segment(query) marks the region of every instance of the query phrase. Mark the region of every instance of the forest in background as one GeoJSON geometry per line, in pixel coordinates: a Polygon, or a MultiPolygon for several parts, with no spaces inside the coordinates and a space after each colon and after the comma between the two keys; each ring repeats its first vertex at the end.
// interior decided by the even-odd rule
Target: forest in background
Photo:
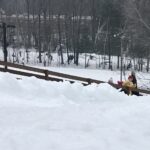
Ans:
{"type": "MultiPolygon", "coordinates": [[[[42,62],[41,52],[47,52],[47,54],[50,58],[52,52],[56,52],[60,55],[62,64],[64,63],[63,56],[63,52],[67,53],[68,58],[73,58],[75,64],[78,65],[79,61],[79,53],[94,53],[108,56],[109,66],[111,69],[111,56],[118,56],[118,68],[119,66],[119,60],[123,55],[129,56],[132,58],[147,59],[147,68],[149,72],[150,52],[150,1],[148,0],[8,0],[0,0],[0,22],[4,22],[8,25],[15,25],[15,29],[7,29],[7,38],[8,46],[18,49],[22,47],[26,47],[26,51],[28,54],[29,49],[34,48],[39,52],[39,62],[42,62]],[[73,57],[69,57],[72,55],[73,53],[73,57]]],[[[0,40],[3,41],[2,32],[3,32],[0,28],[0,40]]]]}

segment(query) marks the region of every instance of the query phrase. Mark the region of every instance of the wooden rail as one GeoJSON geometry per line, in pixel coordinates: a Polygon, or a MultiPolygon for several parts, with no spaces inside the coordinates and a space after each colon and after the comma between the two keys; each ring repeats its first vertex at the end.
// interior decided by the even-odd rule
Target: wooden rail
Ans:
{"type": "MultiPolygon", "coordinates": [[[[79,81],[84,85],[88,85],[92,83],[100,84],[101,83],[107,83],[107,82],[102,81],[89,78],[87,78],[71,75],[66,74],[52,71],[36,68],[22,65],[16,64],[15,64],[8,62],[0,61],[0,67],[0,71],[4,72],[8,72],[14,74],[25,76],[32,77],[30,76],[34,76],[40,79],[44,79],[47,80],[60,82],[61,81],[63,82],[65,80],[69,81],[70,83],[74,83],[75,81],[79,81]]],[[[150,91],[143,89],[133,89],[133,91],[136,91],[147,94],[150,94],[150,91]]],[[[117,89],[122,88],[118,85],[113,83],[108,83],[113,87],[117,89]]]]}
{"type": "Polygon", "coordinates": [[[100,84],[98,83],[103,83],[105,82],[93,79],[87,78],[71,75],[66,74],[52,71],[42,69],[26,66],[21,65],[17,64],[15,64],[7,62],[7,63],[3,61],[0,61],[0,65],[5,66],[7,66],[8,69],[2,68],[0,68],[0,71],[13,73],[15,74],[27,76],[34,76],[42,79],[56,81],[63,81],[62,77],[63,78],[68,80],[72,80],[69,82],[74,83],[74,80],[77,81],[85,82],[87,84],[95,83],[100,84]],[[58,77],[60,78],[55,78],[58,77]],[[16,70],[17,69],[19,70],[16,70]],[[56,77],[53,77],[54,76],[56,77]]]}

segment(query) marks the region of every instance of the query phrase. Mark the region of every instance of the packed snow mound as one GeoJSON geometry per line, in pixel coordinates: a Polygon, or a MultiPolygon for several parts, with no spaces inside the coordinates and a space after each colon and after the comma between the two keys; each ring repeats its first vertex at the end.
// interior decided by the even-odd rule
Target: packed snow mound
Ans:
{"type": "Polygon", "coordinates": [[[48,82],[44,80],[40,80],[34,77],[27,78],[27,77],[20,77],[18,81],[15,75],[11,75],[8,73],[1,73],[0,76],[0,89],[2,93],[1,98],[1,99],[6,100],[8,100],[8,96],[10,101],[16,100],[19,102],[24,103],[21,101],[25,101],[28,103],[32,103],[41,105],[44,104],[52,106],[52,103],[60,104],[71,103],[93,102],[112,101],[120,101],[132,99],[133,100],[140,100],[144,99],[145,100],[149,98],[149,96],[145,97],[139,97],[141,98],[134,96],[130,97],[126,95],[122,92],[120,92],[109,85],[109,84],[105,83],[97,85],[98,84],[92,84],[88,86],[84,86],[80,83],[69,84],[71,83],[69,82],[48,82]]]}
{"type": "Polygon", "coordinates": [[[93,84],[88,86],[84,86],[79,83],[70,84],[69,82],[50,82],[37,79],[34,77],[29,78],[23,77],[19,80],[17,80],[15,75],[11,75],[7,73],[0,73],[0,91],[1,95],[0,102],[0,149],[6,150],[10,150],[14,149],[19,150],[75,150],[139,150],[150,150],[150,132],[149,128],[150,124],[150,96],[137,97],[135,96],[128,96],[107,84],[93,84]]]}

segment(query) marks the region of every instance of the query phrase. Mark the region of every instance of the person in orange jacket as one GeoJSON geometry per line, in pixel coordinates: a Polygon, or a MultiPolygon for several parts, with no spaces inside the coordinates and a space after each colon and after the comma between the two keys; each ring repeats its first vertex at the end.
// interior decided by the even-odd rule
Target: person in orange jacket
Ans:
{"type": "Polygon", "coordinates": [[[137,89],[137,81],[136,76],[134,70],[133,72],[132,70],[131,75],[133,78],[132,82],[133,82],[134,85],[135,83],[137,89]]]}
{"type": "Polygon", "coordinates": [[[133,78],[134,77],[130,76],[127,78],[129,79],[123,82],[122,83],[122,87],[121,91],[125,91],[123,92],[128,95],[132,95],[133,94],[132,91],[135,87],[136,89],[136,84],[133,83],[133,78]]]}

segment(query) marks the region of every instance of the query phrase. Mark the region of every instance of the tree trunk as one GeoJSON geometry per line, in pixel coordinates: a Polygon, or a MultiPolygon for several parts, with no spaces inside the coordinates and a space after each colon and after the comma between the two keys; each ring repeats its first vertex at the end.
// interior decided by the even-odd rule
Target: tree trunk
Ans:
{"type": "Polygon", "coordinates": [[[59,40],[59,44],[60,48],[59,46],[60,50],[59,48],[61,59],[61,64],[64,64],[63,56],[62,47],[62,39],[61,28],[60,15],[59,13],[58,18],[58,28],[59,40]]]}
{"type": "Polygon", "coordinates": [[[95,4],[95,0],[92,0],[91,3],[91,12],[92,16],[91,14],[92,20],[92,48],[95,53],[95,42],[96,28],[96,13],[95,4]]]}
{"type": "Polygon", "coordinates": [[[69,16],[65,15],[65,34],[66,38],[65,36],[66,40],[66,44],[67,54],[67,62],[69,65],[70,60],[69,62],[69,28],[68,23],[69,19],[68,21],[68,17],[69,16]]]}
{"type": "Polygon", "coordinates": [[[81,26],[81,22],[83,10],[82,11],[83,5],[83,0],[80,0],[79,9],[79,18],[77,26],[78,27],[77,30],[77,34],[76,36],[77,40],[76,38],[77,43],[77,47],[75,60],[77,67],[79,63],[79,57],[80,43],[80,36],[81,32],[80,34],[81,26]]]}
{"type": "Polygon", "coordinates": [[[119,69],[120,65],[120,55],[118,55],[117,58],[117,69],[119,69]]]}
{"type": "Polygon", "coordinates": [[[76,48],[75,35],[75,28],[76,24],[75,17],[75,12],[73,10],[73,12],[72,19],[73,17],[72,22],[72,44],[74,56],[74,64],[76,63],[76,59],[75,61],[76,55],[76,48]]]}
{"type": "Polygon", "coordinates": [[[41,48],[41,16],[39,12],[38,17],[38,43],[39,57],[39,63],[42,63],[41,48]]]}

